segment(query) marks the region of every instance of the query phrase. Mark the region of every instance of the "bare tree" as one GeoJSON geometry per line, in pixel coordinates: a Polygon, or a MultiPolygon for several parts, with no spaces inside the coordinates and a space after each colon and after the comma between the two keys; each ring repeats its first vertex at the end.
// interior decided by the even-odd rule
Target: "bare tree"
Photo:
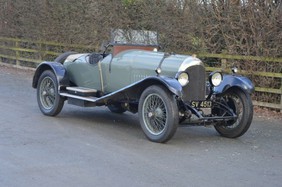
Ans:
{"type": "Polygon", "coordinates": [[[5,36],[57,41],[65,43],[76,43],[97,46],[109,39],[111,29],[120,28],[124,28],[154,30],[159,32],[162,45],[166,50],[177,51],[189,51],[196,52],[201,51],[217,53],[224,51],[235,54],[266,56],[281,56],[281,29],[282,21],[281,6],[281,1],[277,0],[82,0],[78,1],[74,0],[43,0],[39,1],[25,0],[15,0],[11,1],[7,0],[0,0],[0,35],[5,36]]]}

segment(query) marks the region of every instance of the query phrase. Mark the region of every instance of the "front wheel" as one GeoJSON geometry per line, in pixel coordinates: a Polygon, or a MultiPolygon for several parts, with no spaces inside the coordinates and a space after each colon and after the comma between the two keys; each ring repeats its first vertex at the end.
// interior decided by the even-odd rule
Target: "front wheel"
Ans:
{"type": "Polygon", "coordinates": [[[64,104],[64,99],[59,95],[58,90],[58,86],[57,79],[55,75],[52,71],[48,70],[42,73],[40,77],[38,82],[37,93],[37,99],[38,105],[42,113],[49,116],[54,116],[58,114],[61,110],[64,104]]]}
{"type": "Polygon", "coordinates": [[[219,124],[215,125],[215,128],[219,134],[225,137],[231,138],[235,138],[243,135],[249,128],[252,121],[253,115],[253,106],[250,95],[247,93],[239,89],[233,89],[226,92],[221,98],[221,102],[226,105],[237,115],[237,119],[219,123],[219,124]]]}
{"type": "Polygon", "coordinates": [[[176,131],[178,124],[179,119],[178,118],[178,109],[176,101],[173,95],[165,88],[161,86],[151,86],[144,90],[141,96],[138,108],[139,115],[139,119],[142,129],[144,133],[148,139],[154,142],[164,143],[171,139],[176,131]]]}

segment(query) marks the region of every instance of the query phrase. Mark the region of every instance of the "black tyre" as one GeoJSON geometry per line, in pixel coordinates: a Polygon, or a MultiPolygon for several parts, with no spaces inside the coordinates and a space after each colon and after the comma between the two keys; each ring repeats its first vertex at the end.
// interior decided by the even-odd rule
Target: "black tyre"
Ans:
{"type": "Polygon", "coordinates": [[[61,63],[62,65],[66,59],[69,55],[76,54],[76,52],[74,52],[68,51],[70,52],[66,52],[60,55],[56,58],[55,59],[54,61],[57,62],[61,63]]]}
{"type": "Polygon", "coordinates": [[[61,110],[64,104],[64,99],[59,95],[58,90],[58,86],[57,79],[55,75],[52,71],[48,70],[42,73],[39,79],[37,89],[37,101],[40,109],[43,114],[50,116],[54,116],[58,114],[61,110]]]}
{"type": "Polygon", "coordinates": [[[139,120],[143,131],[148,139],[154,142],[164,143],[171,139],[175,133],[178,126],[179,119],[178,115],[178,109],[176,101],[173,95],[165,88],[161,86],[151,86],[144,90],[141,96],[139,103],[138,109],[139,115],[139,120]]]}
{"type": "Polygon", "coordinates": [[[120,106],[120,104],[111,104],[113,105],[109,105],[108,108],[111,112],[121,114],[125,112],[127,110],[121,107],[123,106],[120,106]]]}
{"type": "Polygon", "coordinates": [[[249,128],[251,124],[253,116],[253,106],[250,95],[247,93],[239,89],[232,89],[226,93],[222,96],[223,102],[225,102],[233,111],[237,116],[236,120],[227,121],[226,124],[222,123],[215,125],[215,128],[219,134],[225,137],[231,138],[235,138],[243,135],[249,128]]]}

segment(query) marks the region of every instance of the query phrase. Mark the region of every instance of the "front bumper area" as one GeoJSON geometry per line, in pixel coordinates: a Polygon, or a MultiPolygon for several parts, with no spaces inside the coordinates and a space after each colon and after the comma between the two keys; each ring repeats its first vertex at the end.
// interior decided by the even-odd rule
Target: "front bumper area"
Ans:
{"type": "Polygon", "coordinates": [[[225,122],[230,121],[236,121],[237,119],[237,115],[226,105],[220,102],[216,101],[212,101],[213,104],[211,108],[209,113],[207,113],[203,110],[205,109],[191,107],[193,106],[189,105],[191,104],[183,103],[184,110],[184,114],[182,115],[182,119],[180,122],[181,125],[197,125],[201,126],[210,125],[218,125],[216,124],[229,125],[225,122]],[[220,115],[215,113],[216,110],[221,110],[220,115]]]}

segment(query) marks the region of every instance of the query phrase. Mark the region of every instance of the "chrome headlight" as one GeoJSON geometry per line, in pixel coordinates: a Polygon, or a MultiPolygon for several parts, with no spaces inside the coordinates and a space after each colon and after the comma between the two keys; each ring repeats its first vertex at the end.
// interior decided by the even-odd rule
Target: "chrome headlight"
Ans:
{"type": "Polygon", "coordinates": [[[221,81],[222,83],[223,78],[222,74],[219,72],[212,72],[209,77],[209,80],[213,87],[214,85],[215,87],[220,85],[221,81]]]}
{"type": "Polygon", "coordinates": [[[182,87],[187,85],[189,82],[189,75],[185,72],[179,72],[176,76],[176,78],[182,87]]]}

